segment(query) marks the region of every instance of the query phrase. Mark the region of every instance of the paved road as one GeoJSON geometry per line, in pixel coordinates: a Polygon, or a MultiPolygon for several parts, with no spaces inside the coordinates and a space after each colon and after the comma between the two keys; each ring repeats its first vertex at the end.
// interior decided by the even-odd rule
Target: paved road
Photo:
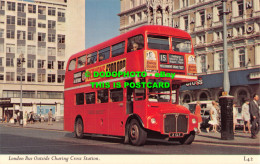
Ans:
{"type": "Polygon", "coordinates": [[[138,147],[126,144],[123,144],[123,139],[117,138],[112,138],[92,136],[87,136],[83,139],[78,139],[74,138],[72,133],[62,131],[48,130],[30,129],[15,127],[6,127],[0,125],[0,154],[171,154],[197,154],[214,155],[218,154],[222,155],[231,154],[258,155],[260,154],[260,150],[259,146],[246,146],[219,144],[211,143],[195,142],[191,145],[181,145],[176,142],[170,143],[162,141],[150,140],[144,146],[138,147]]]}

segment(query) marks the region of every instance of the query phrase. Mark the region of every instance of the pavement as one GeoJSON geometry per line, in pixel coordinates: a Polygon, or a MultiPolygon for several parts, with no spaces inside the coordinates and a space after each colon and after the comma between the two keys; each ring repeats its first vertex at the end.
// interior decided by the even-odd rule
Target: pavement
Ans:
{"type": "MultiPolygon", "coordinates": [[[[231,145],[235,145],[254,146],[260,146],[260,134],[259,132],[258,137],[259,138],[255,139],[250,138],[251,134],[247,133],[243,133],[243,131],[238,129],[234,135],[234,139],[232,140],[222,140],[221,137],[221,133],[216,133],[212,132],[206,133],[208,132],[201,130],[203,131],[199,134],[197,134],[195,138],[195,142],[206,143],[231,145]]],[[[22,127],[17,123],[18,124],[8,123],[2,123],[1,121],[0,125],[3,125],[13,127],[28,128],[39,129],[43,129],[59,131],[64,131],[63,120],[59,121],[55,121],[52,125],[48,125],[48,123],[47,122],[43,122],[41,123],[37,122],[32,124],[26,124],[28,125],[22,127]]]]}

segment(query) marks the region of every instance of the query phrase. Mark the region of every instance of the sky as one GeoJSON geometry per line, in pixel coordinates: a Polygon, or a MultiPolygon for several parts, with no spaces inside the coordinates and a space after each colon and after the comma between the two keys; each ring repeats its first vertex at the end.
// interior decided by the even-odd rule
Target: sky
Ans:
{"type": "Polygon", "coordinates": [[[120,34],[119,30],[120,24],[119,26],[120,20],[120,19],[118,15],[116,15],[120,13],[120,0],[86,0],[86,29],[85,40],[86,38],[85,48],[88,48],[119,35],[120,34]]]}

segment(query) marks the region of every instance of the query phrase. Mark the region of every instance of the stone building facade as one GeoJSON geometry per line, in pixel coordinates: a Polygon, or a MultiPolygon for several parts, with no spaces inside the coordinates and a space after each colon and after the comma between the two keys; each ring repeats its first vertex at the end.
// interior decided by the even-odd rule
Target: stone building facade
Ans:
{"type": "MultiPolygon", "coordinates": [[[[121,11],[118,15],[120,16],[120,32],[122,33],[142,25],[163,25],[181,29],[187,31],[191,35],[196,57],[199,81],[185,85],[181,89],[181,93],[180,97],[181,103],[185,103],[200,100],[218,100],[223,90],[222,84],[223,80],[222,74],[223,70],[223,9],[222,2],[218,0],[121,0],[121,11]]],[[[234,96],[236,101],[239,106],[243,103],[245,98],[250,98],[255,93],[260,94],[260,17],[260,4],[259,0],[227,0],[227,10],[228,60],[228,65],[230,73],[231,85],[230,94],[234,96]]]]}

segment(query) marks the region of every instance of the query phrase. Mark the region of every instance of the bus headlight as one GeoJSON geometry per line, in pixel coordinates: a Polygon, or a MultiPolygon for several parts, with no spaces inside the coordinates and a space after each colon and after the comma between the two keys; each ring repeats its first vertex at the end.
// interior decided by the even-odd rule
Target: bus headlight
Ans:
{"type": "Polygon", "coordinates": [[[194,124],[196,123],[196,119],[194,117],[192,120],[193,125],[194,124]]]}
{"type": "Polygon", "coordinates": [[[156,124],[156,119],[154,118],[152,118],[151,121],[152,124],[156,124]]]}

